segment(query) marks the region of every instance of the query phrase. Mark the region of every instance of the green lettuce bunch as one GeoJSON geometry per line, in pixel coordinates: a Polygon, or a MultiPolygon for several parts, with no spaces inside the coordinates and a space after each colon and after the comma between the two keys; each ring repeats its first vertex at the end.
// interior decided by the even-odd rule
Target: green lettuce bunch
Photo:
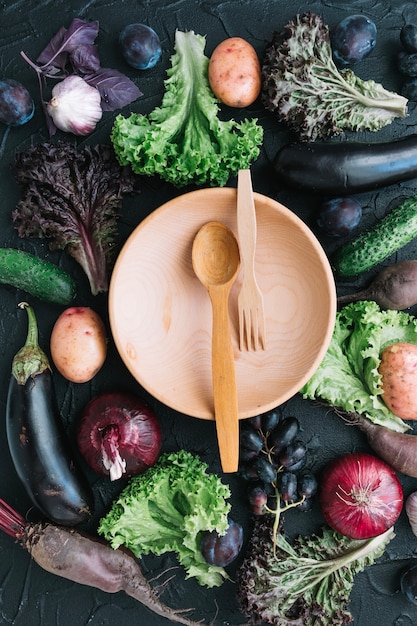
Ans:
{"type": "Polygon", "coordinates": [[[171,58],[171,66],[167,71],[164,94],[161,106],[154,109],[148,116],[134,113],[127,118],[117,115],[111,134],[111,138],[116,155],[121,165],[130,165],[135,173],[151,176],[156,175],[178,187],[193,184],[199,185],[207,183],[213,186],[224,186],[230,177],[237,174],[239,169],[248,169],[251,162],[258,157],[263,139],[263,129],[255,119],[246,119],[239,123],[234,120],[221,121],[218,116],[219,110],[218,102],[210,88],[208,77],[209,60],[204,53],[206,38],[191,31],[183,32],[177,30],[175,37],[175,51],[171,58]]]}
{"type": "Polygon", "coordinates": [[[127,548],[138,558],[149,553],[161,555],[167,552],[176,552],[179,561],[184,567],[187,573],[187,578],[195,577],[201,585],[209,587],[220,586],[227,575],[224,568],[208,564],[202,556],[200,548],[200,535],[202,531],[217,531],[219,535],[224,535],[227,529],[230,504],[225,500],[230,497],[230,488],[221,482],[219,476],[207,472],[208,466],[197,457],[188,452],[182,450],[176,453],[166,453],[160,456],[156,464],[143,474],[133,477],[115,502],[107,515],[101,519],[98,530],[115,549],[123,545],[127,548]]]}
{"type": "Polygon", "coordinates": [[[337,313],[333,335],[328,349],[323,360],[317,370],[300,391],[304,398],[324,400],[334,407],[338,407],[348,412],[354,412],[364,415],[372,422],[402,433],[409,429],[408,425],[390,411],[382,399],[381,376],[378,371],[381,353],[387,345],[399,342],[404,342],[417,344],[417,318],[403,311],[383,310],[373,301],[359,301],[346,306],[337,313]]]}

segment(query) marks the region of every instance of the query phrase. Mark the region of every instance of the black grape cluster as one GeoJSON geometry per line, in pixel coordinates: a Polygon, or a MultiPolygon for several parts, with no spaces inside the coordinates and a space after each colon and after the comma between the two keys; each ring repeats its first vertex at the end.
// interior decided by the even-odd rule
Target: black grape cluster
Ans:
{"type": "Polygon", "coordinates": [[[240,443],[240,457],[239,474],[244,480],[249,482],[248,495],[249,506],[253,514],[258,515],[270,513],[277,514],[295,506],[300,510],[306,511],[310,509],[317,489],[317,481],[314,475],[305,469],[308,455],[308,450],[300,435],[300,423],[296,417],[290,416],[281,419],[278,411],[274,410],[241,422],[240,443]]]}
{"type": "Polygon", "coordinates": [[[402,87],[401,94],[408,99],[412,101],[417,101],[417,25],[411,24],[410,23],[403,26],[400,32],[400,40],[402,47],[402,49],[398,56],[398,70],[407,77],[402,87]]]}

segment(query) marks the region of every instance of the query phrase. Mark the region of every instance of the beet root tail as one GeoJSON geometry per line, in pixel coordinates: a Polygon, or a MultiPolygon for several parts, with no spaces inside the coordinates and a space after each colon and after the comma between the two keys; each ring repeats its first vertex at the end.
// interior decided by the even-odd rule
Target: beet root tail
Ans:
{"type": "Polygon", "coordinates": [[[0,530],[15,538],[21,538],[24,534],[27,525],[23,517],[4,500],[0,498],[0,530]]]}

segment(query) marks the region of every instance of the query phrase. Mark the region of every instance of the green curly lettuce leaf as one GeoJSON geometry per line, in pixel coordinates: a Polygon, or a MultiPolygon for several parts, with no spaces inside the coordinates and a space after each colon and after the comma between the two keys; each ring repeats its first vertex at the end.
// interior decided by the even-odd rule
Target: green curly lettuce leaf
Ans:
{"type": "Polygon", "coordinates": [[[113,505],[108,514],[100,520],[98,532],[104,536],[115,549],[122,545],[130,549],[137,558],[150,553],[157,555],[161,555],[167,552],[175,552],[180,563],[185,567],[187,578],[195,577],[201,585],[209,587],[220,586],[227,575],[223,568],[209,565],[202,556],[200,548],[200,536],[202,531],[217,531],[219,535],[224,535],[227,529],[230,504],[225,500],[230,497],[230,488],[221,482],[218,476],[207,472],[207,465],[194,455],[183,450],[176,453],[168,453],[161,455],[156,464],[143,474],[132,478],[113,505]]]}
{"type": "Polygon", "coordinates": [[[374,538],[366,540],[353,540],[324,527],[320,535],[300,536],[291,545],[282,533],[276,534],[276,549],[274,550],[273,532],[270,518],[264,517],[256,521],[245,559],[238,572],[238,597],[243,613],[255,623],[260,622],[277,626],[337,626],[351,622],[353,618],[347,609],[355,575],[374,563],[384,552],[386,546],[395,536],[393,528],[374,538]]]}
{"type": "Polygon", "coordinates": [[[296,16],[284,28],[281,32],[276,32],[266,49],[262,66],[263,85],[261,98],[266,108],[276,114],[280,120],[288,124],[301,140],[310,140],[323,139],[341,134],[345,130],[359,131],[364,130],[376,131],[389,124],[397,117],[405,117],[407,113],[407,99],[395,93],[388,91],[381,85],[372,80],[363,81],[349,69],[338,70],[333,60],[328,26],[323,23],[321,16],[311,12],[296,16]]]}
{"type": "Polygon", "coordinates": [[[221,121],[218,116],[219,111],[218,102],[210,88],[208,77],[209,60],[204,53],[206,38],[191,31],[183,32],[177,30],[175,36],[175,49],[165,83],[165,91],[161,106],[154,109],[148,116],[133,113],[127,118],[117,115],[110,137],[121,165],[130,165],[135,173],[151,176],[156,175],[180,188],[191,183],[198,185],[208,183],[212,186],[224,186],[232,175],[237,174],[239,169],[247,169],[258,156],[263,138],[263,130],[255,118],[238,123],[234,120],[221,121]]]}
{"type": "Polygon", "coordinates": [[[304,398],[325,400],[331,405],[349,412],[355,412],[363,415],[373,422],[399,432],[404,432],[410,428],[406,423],[390,411],[382,399],[381,395],[383,391],[379,370],[381,352],[386,346],[398,342],[417,343],[417,318],[403,311],[383,310],[373,301],[359,301],[347,305],[337,313],[333,335],[327,351],[321,363],[313,375],[300,391],[304,398]]]}

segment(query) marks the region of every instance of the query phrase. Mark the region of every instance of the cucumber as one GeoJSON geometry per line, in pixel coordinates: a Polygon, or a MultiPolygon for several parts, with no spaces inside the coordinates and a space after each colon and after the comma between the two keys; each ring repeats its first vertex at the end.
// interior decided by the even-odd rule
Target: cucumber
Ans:
{"type": "Polygon", "coordinates": [[[54,264],[21,250],[10,248],[0,248],[0,283],[7,284],[23,290],[34,297],[57,304],[66,305],[70,303],[75,296],[77,286],[71,276],[54,264]]]}
{"type": "Polygon", "coordinates": [[[417,194],[407,199],[378,222],[369,230],[364,232],[337,250],[332,260],[335,271],[341,277],[352,277],[371,269],[417,237],[417,194]]]}

